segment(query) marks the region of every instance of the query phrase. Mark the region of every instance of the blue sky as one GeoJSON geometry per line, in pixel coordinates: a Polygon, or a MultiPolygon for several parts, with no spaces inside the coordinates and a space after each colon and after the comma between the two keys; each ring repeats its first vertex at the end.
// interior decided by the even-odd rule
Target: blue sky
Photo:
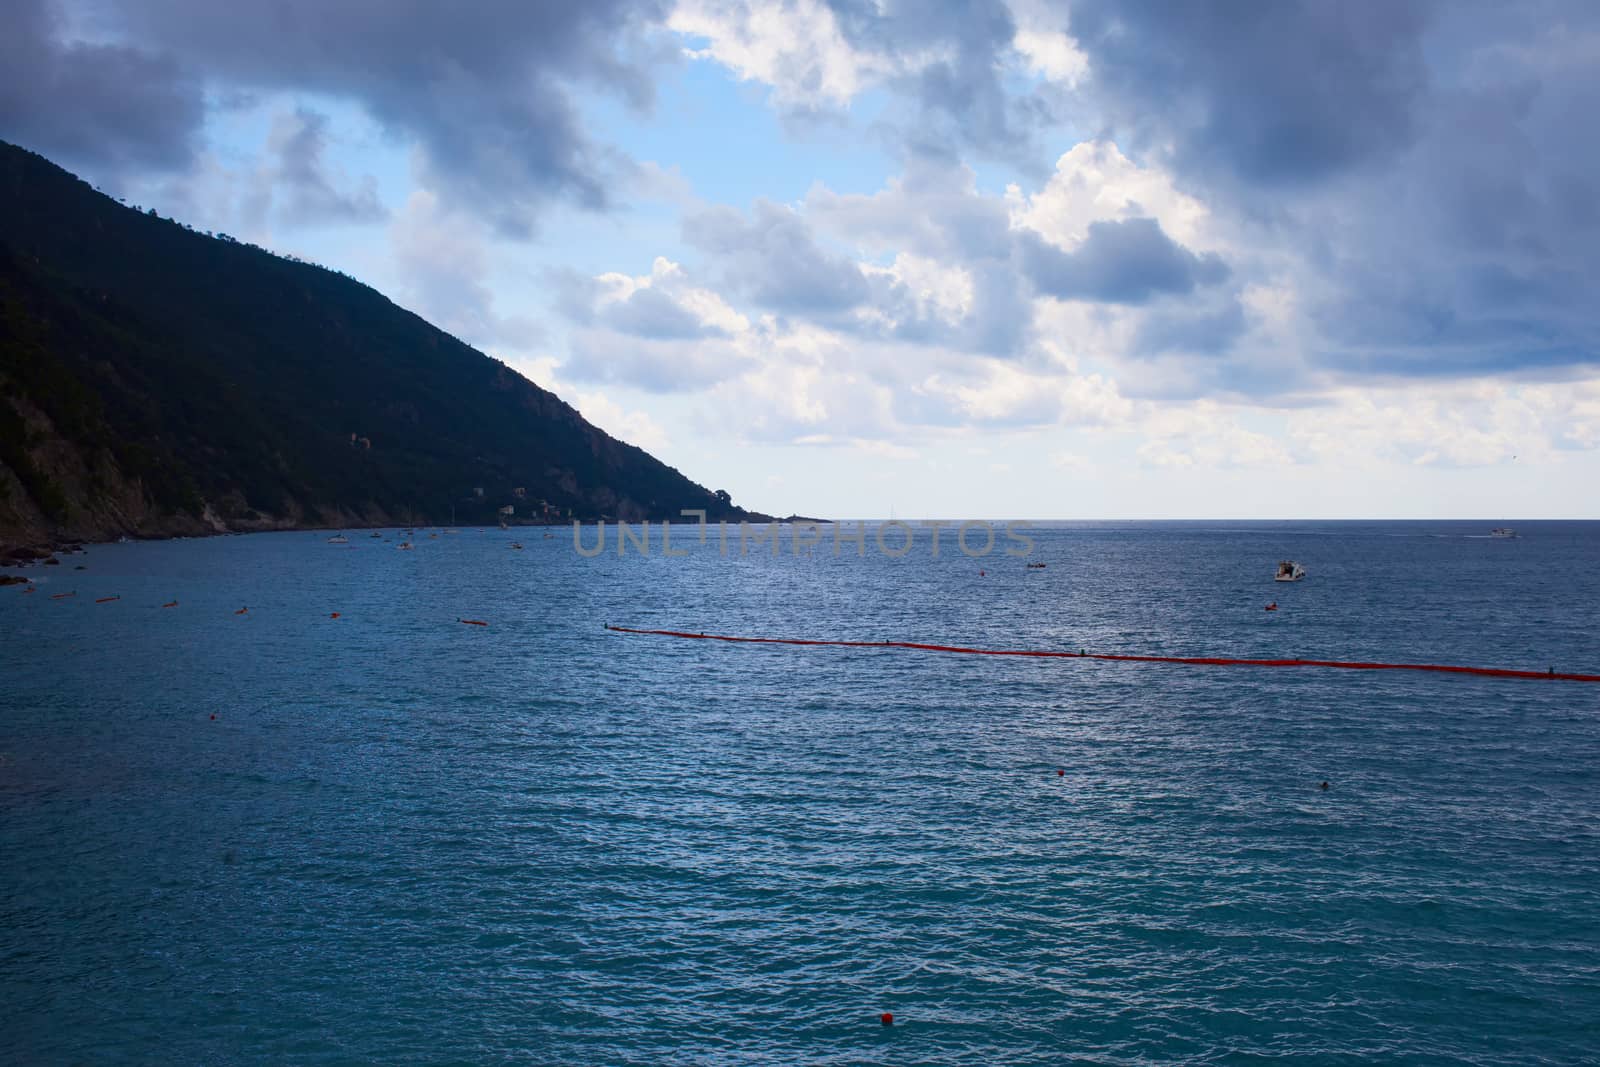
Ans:
{"type": "Polygon", "coordinates": [[[604,0],[582,5],[283,2],[240,9],[194,1],[22,0],[0,55],[0,136],[38,150],[132,203],[345,270],[563,396],[601,426],[755,509],[831,516],[1122,517],[1599,517],[1600,442],[1600,151],[1591,130],[1600,95],[1600,8],[1582,2],[1381,4],[831,0],[604,0]]]}

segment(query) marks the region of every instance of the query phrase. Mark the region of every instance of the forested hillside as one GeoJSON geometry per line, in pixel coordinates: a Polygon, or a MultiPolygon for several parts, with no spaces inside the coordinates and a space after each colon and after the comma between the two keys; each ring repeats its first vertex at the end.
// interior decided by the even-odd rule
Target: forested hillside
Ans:
{"type": "Polygon", "coordinates": [[[0,142],[0,542],[317,525],[492,521],[502,504],[524,517],[676,517],[680,508],[705,508],[713,518],[744,515],[722,496],[591,425],[559,398],[347,276],[125,207],[32,152],[0,142]]]}

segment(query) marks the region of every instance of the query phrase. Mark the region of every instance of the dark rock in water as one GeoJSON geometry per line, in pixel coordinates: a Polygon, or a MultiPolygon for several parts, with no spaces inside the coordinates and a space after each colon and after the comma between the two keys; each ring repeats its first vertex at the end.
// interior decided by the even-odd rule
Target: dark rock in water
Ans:
{"type": "Polygon", "coordinates": [[[74,567],[75,570],[85,570],[87,569],[86,565],[81,565],[81,564],[74,567]]]}
{"type": "Polygon", "coordinates": [[[44,565],[60,565],[61,561],[53,556],[44,560],[44,565]]]}
{"type": "Polygon", "coordinates": [[[29,579],[19,575],[0,575],[0,587],[14,585],[23,585],[31,583],[29,579]]]}

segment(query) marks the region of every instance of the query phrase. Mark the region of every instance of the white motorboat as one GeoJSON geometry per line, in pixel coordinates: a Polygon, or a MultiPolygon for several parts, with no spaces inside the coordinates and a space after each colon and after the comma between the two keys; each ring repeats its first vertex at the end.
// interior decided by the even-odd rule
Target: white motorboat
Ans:
{"type": "Polygon", "coordinates": [[[1498,527],[1491,530],[1490,536],[1495,539],[1517,539],[1520,537],[1514,529],[1505,527],[1498,527]]]}
{"type": "Polygon", "coordinates": [[[337,545],[345,545],[349,544],[348,538],[341,534],[331,537],[327,539],[327,543],[337,545]]]}
{"type": "Polygon", "coordinates": [[[1306,573],[1304,567],[1294,561],[1284,560],[1278,563],[1274,580],[1278,582],[1292,582],[1302,580],[1306,573]]]}

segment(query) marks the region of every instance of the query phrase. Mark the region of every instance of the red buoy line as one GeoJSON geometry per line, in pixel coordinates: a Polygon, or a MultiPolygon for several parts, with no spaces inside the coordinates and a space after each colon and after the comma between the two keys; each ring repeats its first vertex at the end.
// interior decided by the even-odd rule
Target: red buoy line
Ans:
{"type": "Polygon", "coordinates": [[[994,656],[1075,659],[1123,662],[1163,663],[1208,666],[1312,667],[1358,670],[1399,670],[1462,674],[1493,677],[1539,679],[1600,683],[1600,674],[1589,674],[1448,665],[1302,659],[1265,659],[1218,657],[1188,657],[1033,650],[992,649],[902,641],[863,641],[741,636],[615,626],[607,624],[606,629],[616,633],[717,641],[735,643],[864,648],[892,648],[919,651],[994,656]]]}

